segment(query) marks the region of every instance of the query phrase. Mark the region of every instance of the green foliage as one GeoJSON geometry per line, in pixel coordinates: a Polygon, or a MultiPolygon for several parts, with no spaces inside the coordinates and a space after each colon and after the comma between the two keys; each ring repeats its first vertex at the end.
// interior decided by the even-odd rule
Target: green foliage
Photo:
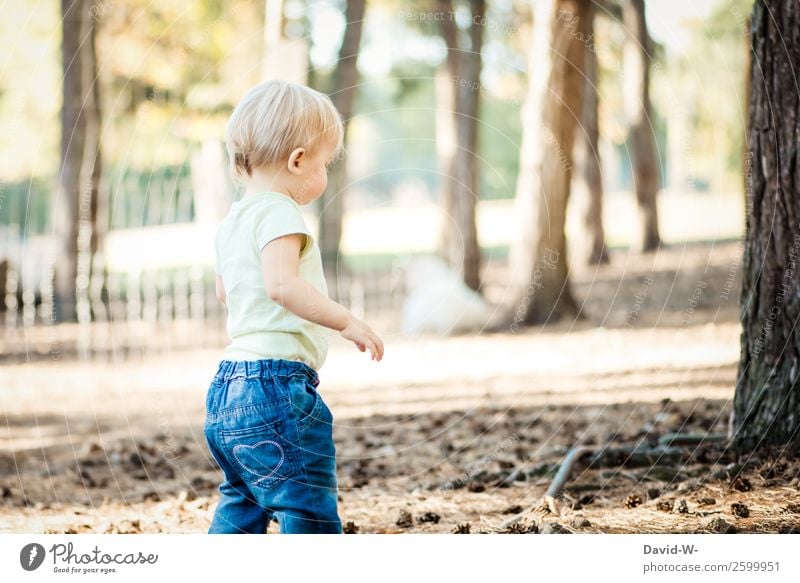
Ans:
{"type": "Polygon", "coordinates": [[[146,0],[115,0],[114,9],[101,13],[100,24],[99,53],[106,56],[104,67],[109,72],[103,87],[105,116],[110,127],[104,138],[104,153],[111,164],[125,159],[125,165],[142,169],[182,163],[189,145],[212,136],[221,136],[226,118],[235,103],[247,89],[258,81],[263,45],[263,4],[244,0],[202,0],[194,2],[167,2],[154,4],[146,0]]]}
{"type": "Polygon", "coordinates": [[[21,236],[26,235],[38,235],[46,233],[50,227],[50,212],[52,185],[55,180],[42,177],[36,177],[25,180],[7,183],[0,183],[0,226],[6,227],[11,226],[18,229],[17,234],[21,236]]]}
{"type": "Polygon", "coordinates": [[[521,142],[521,108],[519,102],[501,99],[485,92],[483,96],[479,133],[479,153],[483,160],[480,173],[480,199],[505,199],[514,198],[516,191],[516,180],[519,164],[519,149],[521,142]]]}
{"type": "Polygon", "coordinates": [[[435,97],[433,83],[434,69],[428,64],[416,62],[407,62],[387,79],[372,81],[361,86],[356,101],[356,117],[351,127],[353,137],[365,136],[361,148],[355,147],[351,155],[371,157],[370,169],[363,172],[364,178],[358,184],[359,188],[376,193],[383,193],[379,197],[386,198],[393,188],[409,178],[413,178],[426,184],[433,190],[438,181],[436,175],[438,171],[435,141],[435,97]]]}
{"type": "Polygon", "coordinates": [[[730,0],[719,2],[708,18],[690,23],[690,42],[686,53],[668,62],[660,78],[654,96],[654,101],[665,112],[678,109],[689,117],[689,138],[684,147],[690,158],[690,178],[698,189],[708,188],[719,191],[742,190],[741,181],[746,113],[746,56],[749,44],[747,21],[751,10],[752,0],[730,0]]]}
{"type": "Polygon", "coordinates": [[[59,142],[59,114],[61,85],[60,30],[59,2],[28,2],[24,0],[14,0],[4,6],[0,24],[0,54],[4,56],[0,71],[0,179],[10,182],[26,181],[31,175],[53,175],[58,160],[59,142]]]}
{"type": "Polygon", "coordinates": [[[162,166],[144,171],[128,168],[116,168],[111,171],[108,182],[110,186],[109,223],[113,229],[136,228],[140,227],[193,221],[194,215],[193,197],[189,166],[186,164],[177,166],[162,166]]]}

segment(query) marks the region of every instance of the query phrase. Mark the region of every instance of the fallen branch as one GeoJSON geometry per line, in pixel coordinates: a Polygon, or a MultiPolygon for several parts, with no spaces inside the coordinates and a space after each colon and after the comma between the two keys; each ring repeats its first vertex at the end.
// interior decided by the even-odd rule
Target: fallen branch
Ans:
{"type": "Polygon", "coordinates": [[[579,445],[572,448],[565,457],[553,481],[543,497],[537,501],[527,509],[520,513],[510,518],[501,524],[500,528],[505,529],[521,520],[525,515],[535,510],[544,502],[545,502],[552,513],[556,515],[560,515],[560,509],[557,504],[556,497],[559,493],[568,479],[574,464],[585,455],[594,451],[594,447],[590,446],[579,445]]]}
{"type": "Polygon", "coordinates": [[[633,446],[610,449],[605,447],[599,449],[592,446],[576,445],[566,455],[553,481],[543,497],[520,513],[501,523],[500,529],[504,530],[517,523],[525,516],[546,504],[551,513],[560,516],[561,510],[556,498],[566,484],[575,463],[589,453],[596,452],[589,465],[600,465],[603,460],[616,456],[625,455],[627,459],[615,465],[654,465],[653,456],[658,460],[686,453],[682,447],[695,446],[707,442],[725,442],[728,438],[727,434],[695,433],[669,433],[660,437],[658,441],[659,447],[649,449],[633,446]]]}

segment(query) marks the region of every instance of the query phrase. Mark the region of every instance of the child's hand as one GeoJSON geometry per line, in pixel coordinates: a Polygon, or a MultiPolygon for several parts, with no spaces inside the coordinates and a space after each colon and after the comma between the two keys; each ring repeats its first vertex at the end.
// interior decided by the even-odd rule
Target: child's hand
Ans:
{"type": "Polygon", "coordinates": [[[364,352],[368,347],[371,354],[371,359],[381,361],[384,351],[383,341],[376,335],[368,325],[351,315],[348,319],[348,324],[340,333],[346,339],[354,342],[361,352],[364,352]]]}

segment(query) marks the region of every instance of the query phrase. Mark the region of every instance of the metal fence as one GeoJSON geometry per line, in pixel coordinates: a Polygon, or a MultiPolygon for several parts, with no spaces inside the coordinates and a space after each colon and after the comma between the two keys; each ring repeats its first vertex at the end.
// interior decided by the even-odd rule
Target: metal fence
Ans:
{"type": "Polygon", "coordinates": [[[114,172],[110,178],[110,205],[108,223],[110,229],[122,229],[187,222],[193,222],[195,214],[191,175],[189,165],[160,167],[147,172],[135,172],[128,170],[114,172]]]}
{"type": "MultiPolygon", "coordinates": [[[[19,275],[12,266],[7,270],[1,355],[7,360],[74,357],[107,360],[174,350],[222,347],[228,339],[225,327],[226,309],[216,298],[213,267],[199,266],[170,270],[147,270],[137,273],[107,273],[91,286],[94,291],[90,297],[92,321],[84,324],[54,324],[52,317],[52,295],[42,292],[43,287],[51,284],[48,280],[41,281],[39,289],[21,287],[19,275]]],[[[372,321],[396,320],[401,308],[402,292],[391,272],[370,268],[340,276],[337,287],[339,295],[336,299],[360,317],[372,321]]]]}

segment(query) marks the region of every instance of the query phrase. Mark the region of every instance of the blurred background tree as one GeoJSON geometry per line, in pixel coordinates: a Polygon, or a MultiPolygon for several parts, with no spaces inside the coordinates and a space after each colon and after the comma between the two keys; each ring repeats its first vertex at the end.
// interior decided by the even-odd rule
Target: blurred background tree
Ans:
{"type": "Polygon", "coordinates": [[[629,129],[629,145],[634,178],[633,188],[638,208],[638,224],[633,246],[639,252],[655,250],[660,243],[656,195],[660,187],[659,165],[651,105],[650,92],[652,45],[646,21],[644,0],[626,0],[623,4],[623,21],[626,31],[626,41],[624,49],[624,94],[625,112],[629,129]]]}
{"type": "Polygon", "coordinates": [[[580,209],[584,230],[583,237],[577,241],[579,261],[589,264],[598,264],[607,263],[609,259],[603,227],[603,178],[599,140],[599,88],[597,52],[594,21],[597,14],[597,9],[594,3],[590,3],[586,26],[586,37],[584,53],[584,70],[585,82],[579,124],[575,137],[574,154],[575,170],[572,174],[572,189],[576,190],[574,197],[580,209]]]}
{"type": "Polygon", "coordinates": [[[543,10],[537,11],[529,64],[529,90],[522,117],[523,135],[520,151],[520,167],[515,204],[517,227],[510,262],[512,285],[509,307],[516,324],[530,324],[543,322],[553,316],[577,316],[578,308],[570,290],[565,223],[572,171],[572,151],[585,82],[583,74],[585,47],[581,39],[587,38],[591,13],[586,2],[571,0],[555,0],[541,5],[543,10]]]}
{"type": "MultiPolygon", "coordinates": [[[[346,23],[341,46],[339,51],[330,94],[334,104],[342,117],[345,129],[345,146],[347,142],[347,137],[358,87],[359,75],[357,65],[362,35],[366,0],[355,0],[346,3],[345,16],[346,23]]],[[[340,270],[347,268],[344,262],[339,262],[344,202],[347,193],[348,185],[347,167],[344,158],[339,158],[333,165],[328,187],[322,199],[319,239],[323,263],[328,268],[327,275],[329,289],[333,291],[334,299],[338,298],[338,278],[340,270]]]]}
{"type": "Polygon", "coordinates": [[[441,252],[453,270],[457,271],[468,287],[479,291],[481,280],[481,256],[476,223],[476,203],[479,197],[478,184],[479,156],[477,152],[481,87],[482,52],[486,15],[486,4],[484,0],[470,0],[466,30],[462,33],[457,23],[457,13],[451,0],[437,0],[436,15],[446,47],[447,55],[437,81],[437,94],[443,95],[437,104],[437,138],[442,168],[442,200],[443,212],[441,252]]]}
{"type": "Polygon", "coordinates": [[[62,62],[61,161],[52,216],[59,254],[55,266],[54,286],[55,316],[58,321],[90,321],[88,292],[93,260],[98,250],[98,235],[97,222],[98,194],[102,166],[101,143],[102,112],[100,102],[100,89],[97,80],[96,30],[95,5],[93,0],[61,0],[62,42],[62,62]]]}

